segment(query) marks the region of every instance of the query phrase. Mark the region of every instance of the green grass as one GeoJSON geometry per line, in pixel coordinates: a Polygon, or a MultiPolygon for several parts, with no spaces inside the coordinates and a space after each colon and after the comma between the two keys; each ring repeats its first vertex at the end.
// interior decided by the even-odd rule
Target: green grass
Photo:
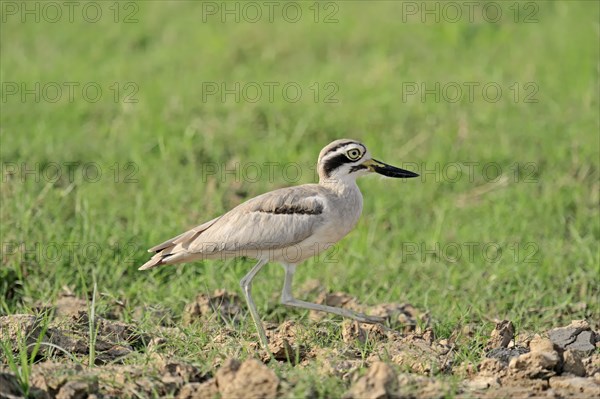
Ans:
{"type": "Polygon", "coordinates": [[[0,338],[1,359],[3,364],[16,376],[20,388],[24,396],[28,397],[31,388],[30,384],[30,380],[32,373],[32,367],[35,362],[42,344],[49,345],[43,342],[48,326],[48,318],[46,314],[43,318],[37,319],[36,323],[38,323],[35,329],[37,336],[25,336],[21,330],[16,330],[16,346],[14,347],[8,336],[3,332],[0,338]]]}
{"type": "MultiPolygon", "coordinates": [[[[143,273],[136,270],[148,258],[145,249],[215,216],[246,199],[272,189],[292,184],[282,166],[297,162],[303,170],[296,184],[314,182],[312,166],[321,147],[342,136],[363,140],[376,158],[422,172],[421,179],[395,181],[370,178],[359,182],[365,198],[363,216],[355,231],[337,245],[330,264],[311,259],[298,268],[296,288],[314,277],[331,289],[349,292],[366,303],[407,302],[430,313],[438,336],[445,336],[466,323],[482,324],[487,332],[494,318],[513,320],[519,330],[542,331],[574,318],[599,319],[599,162],[598,73],[599,7],[597,2],[539,2],[536,23],[515,23],[506,2],[500,23],[488,23],[477,14],[474,23],[421,22],[417,17],[403,22],[400,2],[340,2],[336,23],[314,23],[309,3],[302,3],[305,17],[295,24],[276,16],[274,23],[220,22],[218,15],[203,22],[200,2],[139,2],[138,23],[115,23],[107,2],[100,22],[91,25],[76,14],[74,23],[25,22],[11,15],[2,26],[2,99],[0,156],[4,167],[1,191],[2,244],[0,315],[27,312],[39,301],[51,302],[65,285],[81,296],[90,297],[95,275],[99,295],[95,301],[100,313],[110,297],[125,300],[129,310],[144,304],[170,307],[177,317],[195,294],[221,288],[234,291],[252,262],[240,260],[169,267],[143,273]],[[77,88],[72,103],[65,92],[56,103],[6,94],[10,83],[25,84],[31,89],[35,83],[96,82],[104,92],[99,102],[87,102],[77,88]],[[294,82],[304,90],[299,102],[286,101],[277,88],[272,103],[266,93],[256,102],[202,95],[208,83],[234,85],[294,82]],[[409,85],[425,82],[430,89],[437,83],[494,83],[503,89],[499,102],[486,101],[476,88],[474,99],[451,102],[445,97],[404,96],[409,85]],[[263,167],[261,178],[209,175],[206,167],[244,165],[279,161],[271,180],[263,167]],[[121,101],[135,87],[137,104],[121,101]],[[504,175],[499,184],[490,183],[499,167],[504,175]],[[323,102],[333,86],[337,103],[323,102]],[[61,166],[61,179],[53,179],[56,163],[61,166]],[[440,258],[426,252],[440,245],[440,258]],[[115,81],[120,89],[118,103],[113,98],[115,81]],[[524,102],[534,88],[536,103],[524,102]],[[23,163],[35,171],[22,177],[23,163]],[[458,164],[464,175],[453,179],[458,164]],[[315,83],[319,89],[318,102],[313,99],[315,83]],[[94,167],[103,173],[95,182],[94,167]],[[503,249],[495,260],[494,248],[503,249]],[[27,251],[14,249],[21,242],[27,251]]],[[[253,293],[265,320],[300,319],[306,313],[277,306],[283,271],[273,264],[256,278],[253,293]]],[[[320,395],[337,396],[344,386],[329,376],[320,395]]],[[[296,373],[300,388],[320,379],[308,368],[296,373]]],[[[252,340],[255,329],[247,322],[240,335],[252,340]]]]}

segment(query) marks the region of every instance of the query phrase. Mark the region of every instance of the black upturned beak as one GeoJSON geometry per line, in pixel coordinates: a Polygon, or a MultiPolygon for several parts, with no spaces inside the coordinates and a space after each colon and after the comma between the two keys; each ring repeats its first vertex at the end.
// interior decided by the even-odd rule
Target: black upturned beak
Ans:
{"type": "Polygon", "coordinates": [[[372,171],[385,176],[396,178],[412,178],[420,176],[417,173],[392,166],[376,160],[374,158],[363,163],[363,165],[367,166],[372,171]]]}

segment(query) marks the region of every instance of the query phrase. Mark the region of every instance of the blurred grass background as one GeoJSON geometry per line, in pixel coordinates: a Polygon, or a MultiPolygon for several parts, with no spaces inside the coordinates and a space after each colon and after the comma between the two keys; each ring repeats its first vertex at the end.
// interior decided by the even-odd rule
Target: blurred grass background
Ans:
{"type": "MultiPolygon", "coordinates": [[[[347,291],[367,303],[408,302],[430,313],[440,335],[468,322],[488,323],[495,318],[511,319],[522,329],[542,329],[573,318],[599,319],[599,137],[598,64],[599,6],[597,2],[520,2],[518,21],[508,3],[502,3],[502,16],[497,23],[488,23],[477,6],[472,23],[466,15],[456,23],[406,14],[406,2],[318,2],[319,16],[315,22],[315,3],[299,3],[304,15],[295,23],[287,22],[277,10],[269,23],[266,8],[257,24],[207,12],[205,2],[120,2],[117,23],[110,3],[101,3],[102,18],[90,24],[77,11],[71,23],[65,15],[56,23],[8,14],[3,8],[1,77],[2,243],[0,314],[26,312],[38,301],[51,302],[65,286],[86,297],[95,278],[101,293],[125,300],[130,310],[141,304],[164,304],[179,313],[196,294],[220,288],[235,290],[252,262],[240,260],[171,267],[143,273],[136,270],[148,257],[145,249],[221,213],[251,196],[292,184],[279,166],[270,180],[264,168],[260,180],[206,175],[206,165],[234,168],[236,163],[296,162],[304,167],[297,183],[314,182],[313,165],[320,149],[333,139],[348,137],[364,140],[375,157],[398,166],[417,164],[423,178],[404,181],[364,179],[359,182],[365,198],[363,217],[355,231],[336,247],[332,264],[313,259],[299,267],[296,288],[314,277],[331,290],[347,291]],[[265,90],[257,102],[206,94],[207,85],[278,84],[271,103],[265,90]],[[433,87],[455,81],[465,92],[461,101],[453,102],[446,96],[407,95],[408,85],[433,87]],[[53,93],[21,97],[21,84],[33,89],[37,81],[42,87],[52,81],[64,86],[57,102],[46,101],[53,93]],[[298,102],[286,101],[280,88],[291,81],[304,91],[298,102]],[[98,102],[86,101],[80,89],[90,81],[102,88],[98,102]],[[483,98],[481,87],[492,82],[503,89],[498,102],[483,98]],[[482,172],[482,166],[491,164],[503,171],[494,184],[482,172]],[[102,175],[95,181],[85,164],[101,168],[102,175]],[[478,82],[470,102],[464,82],[478,82]],[[78,83],[71,102],[64,82],[78,83]],[[457,180],[448,165],[460,165],[463,173],[457,180]],[[56,163],[62,166],[61,179],[52,180],[56,163]],[[324,102],[334,86],[336,103],[324,102]],[[533,9],[536,22],[523,23],[533,9]],[[440,247],[440,258],[425,252],[440,247]],[[495,244],[503,249],[502,255],[493,255],[495,244]],[[491,242],[488,258],[481,250],[491,242]],[[124,23],[127,14],[138,22],[124,23]],[[478,163],[469,174],[468,162],[478,163]],[[67,162],[80,162],[68,170],[67,162]]],[[[271,322],[300,312],[277,306],[283,271],[272,265],[255,281],[255,296],[262,315],[271,322]]]]}

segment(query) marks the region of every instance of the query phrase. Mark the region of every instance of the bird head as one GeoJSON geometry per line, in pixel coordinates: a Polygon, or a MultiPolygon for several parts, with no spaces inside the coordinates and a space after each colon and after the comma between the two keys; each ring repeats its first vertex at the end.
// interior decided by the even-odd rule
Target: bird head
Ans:
{"type": "Polygon", "coordinates": [[[410,178],[420,176],[413,172],[389,165],[373,158],[365,145],[358,141],[350,139],[340,139],[329,144],[321,150],[318,160],[318,170],[320,182],[335,181],[340,182],[347,181],[354,181],[357,177],[369,174],[374,173],[393,178],[410,178]]]}

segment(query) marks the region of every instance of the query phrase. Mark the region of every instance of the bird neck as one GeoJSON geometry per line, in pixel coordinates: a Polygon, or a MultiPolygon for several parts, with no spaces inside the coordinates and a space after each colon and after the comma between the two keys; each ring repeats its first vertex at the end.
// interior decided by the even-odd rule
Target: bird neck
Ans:
{"type": "Polygon", "coordinates": [[[360,191],[356,183],[356,178],[352,176],[345,176],[341,178],[337,177],[333,178],[320,178],[319,184],[328,188],[341,194],[354,191],[360,191]]]}

